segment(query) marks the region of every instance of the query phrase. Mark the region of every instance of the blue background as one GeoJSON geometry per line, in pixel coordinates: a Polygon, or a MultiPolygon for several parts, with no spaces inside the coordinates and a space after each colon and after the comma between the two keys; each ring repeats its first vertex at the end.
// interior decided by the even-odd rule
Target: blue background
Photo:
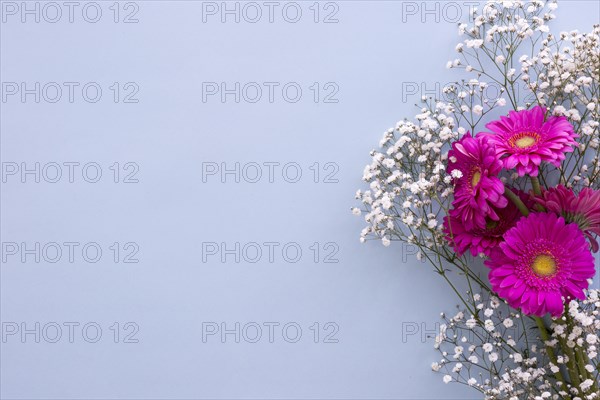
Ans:
{"type": "MultiPolygon", "coordinates": [[[[414,250],[399,244],[386,248],[375,242],[360,246],[358,238],[364,222],[349,213],[370,150],[377,146],[383,131],[414,111],[421,94],[402,93],[408,83],[431,89],[457,78],[459,72],[444,69],[458,41],[455,14],[443,14],[445,2],[427,2],[427,6],[442,13],[422,14],[423,2],[416,2],[418,14],[408,16],[401,1],[338,1],[337,23],[313,23],[312,2],[299,2],[304,13],[299,23],[288,23],[276,11],[274,23],[220,22],[218,15],[202,21],[202,1],[138,1],[137,24],[113,23],[110,2],[99,2],[104,13],[99,23],[88,23],[76,12],[74,23],[21,22],[18,16],[7,15],[1,26],[1,82],[97,82],[103,87],[103,98],[95,104],[83,100],[35,103],[31,95],[24,104],[14,95],[1,104],[1,157],[3,163],[96,162],[102,166],[103,178],[92,185],[77,177],[74,183],[23,182],[11,175],[1,186],[1,227],[2,243],[99,242],[104,252],[99,263],[60,260],[57,264],[10,256],[1,267],[1,320],[33,327],[35,323],[94,322],[103,328],[102,340],[88,344],[77,330],[73,344],[63,336],[57,343],[14,335],[1,344],[0,397],[5,398],[311,398],[476,399],[477,394],[458,385],[444,385],[429,365],[439,358],[425,332],[435,330],[440,311],[452,311],[455,301],[450,289],[427,266],[414,259],[414,250]],[[202,82],[298,82],[303,88],[302,100],[291,104],[276,96],[275,102],[220,102],[216,96],[202,102],[202,82]],[[289,183],[276,174],[274,182],[222,182],[217,176],[202,181],[202,162],[261,162],[300,163],[304,175],[298,183],[289,183]],[[215,256],[202,261],[202,242],[262,242],[299,243],[304,253],[298,263],[286,262],[279,254],[274,262],[235,263],[231,255],[224,264],[215,256]],[[234,323],[295,322],[304,330],[298,343],[287,343],[277,330],[273,344],[264,336],[256,343],[213,336],[202,342],[202,322],[234,323]],[[109,86],[114,82],[138,84],[137,104],[113,103],[109,86]],[[337,103],[315,103],[308,88],[313,82],[338,84],[337,103]],[[110,164],[136,162],[138,183],[113,183],[110,164]],[[137,263],[114,262],[109,247],[113,242],[138,244],[137,263]],[[339,165],[335,183],[314,183],[310,166],[316,162],[339,165]],[[114,343],[110,325],[136,323],[138,343],[114,343]],[[309,245],[336,242],[338,263],[323,263],[324,249],[315,263],[309,245]],[[323,343],[327,321],[337,324],[336,343],[323,343]],[[312,324],[320,323],[320,343],[314,343],[312,324]],[[406,325],[419,326],[419,333],[402,336],[406,325]]],[[[562,1],[553,31],[576,29],[588,32],[600,19],[597,1],[562,1]]],[[[468,2],[458,2],[463,21],[467,18],[468,2]]]]}

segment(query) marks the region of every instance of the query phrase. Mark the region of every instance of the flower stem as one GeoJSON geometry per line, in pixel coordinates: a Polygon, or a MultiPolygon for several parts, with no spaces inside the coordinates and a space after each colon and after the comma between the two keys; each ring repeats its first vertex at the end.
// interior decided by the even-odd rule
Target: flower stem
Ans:
{"type": "MultiPolygon", "coordinates": [[[[538,177],[530,176],[531,181],[534,194],[537,196],[541,196],[542,192],[541,191],[541,186],[538,177]]],[[[544,212],[546,211],[544,207],[540,204],[536,204],[535,206],[536,210],[541,211],[539,212],[544,212]]]]}
{"type": "Polygon", "coordinates": [[[583,357],[583,353],[580,347],[579,347],[575,349],[575,353],[577,361],[577,365],[581,374],[582,378],[585,382],[589,377],[586,369],[585,368],[586,363],[583,357]]]}
{"type": "MultiPolygon", "coordinates": [[[[555,366],[559,367],[554,351],[554,349],[550,346],[545,344],[545,342],[549,341],[549,335],[543,321],[541,317],[534,317],[545,345],[548,356],[550,360],[555,366]]],[[[554,374],[556,380],[561,383],[562,389],[567,393],[569,392],[566,386],[565,379],[559,371],[554,374]]],[[[564,399],[566,400],[570,400],[571,397],[567,395],[564,399]]]]}
{"type": "Polygon", "coordinates": [[[560,338],[559,341],[563,350],[563,351],[568,358],[569,359],[568,364],[569,375],[571,379],[572,384],[579,388],[581,381],[579,376],[579,372],[577,366],[577,361],[574,354],[573,349],[570,348],[564,339],[560,338]]]}
{"type": "MultiPolygon", "coordinates": [[[[593,373],[590,372],[588,375],[590,379],[592,379],[594,383],[593,382],[592,390],[594,393],[599,392],[600,392],[600,389],[598,385],[598,380],[596,379],[594,379],[593,373]]],[[[586,353],[580,350],[582,354],[584,361],[585,364],[591,364],[591,363],[586,353]]]]}
{"type": "Polygon", "coordinates": [[[534,194],[537,196],[542,195],[540,182],[538,178],[539,177],[530,176],[531,181],[534,194]]]}
{"type": "MultiPolygon", "coordinates": [[[[570,379],[572,384],[579,388],[581,381],[579,374],[578,365],[576,357],[574,352],[572,348],[568,346],[567,342],[564,338],[559,336],[558,339],[559,342],[564,355],[568,356],[567,370],[568,368],[570,379]]],[[[559,324],[565,325],[567,332],[572,332],[572,326],[569,320],[567,314],[567,323],[558,318],[555,322],[559,324]]]]}
{"type": "Polygon", "coordinates": [[[523,215],[525,216],[529,215],[529,211],[528,209],[522,201],[513,191],[508,188],[505,188],[505,193],[504,191],[505,196],[511,200],[516,206],[523,215]]]}

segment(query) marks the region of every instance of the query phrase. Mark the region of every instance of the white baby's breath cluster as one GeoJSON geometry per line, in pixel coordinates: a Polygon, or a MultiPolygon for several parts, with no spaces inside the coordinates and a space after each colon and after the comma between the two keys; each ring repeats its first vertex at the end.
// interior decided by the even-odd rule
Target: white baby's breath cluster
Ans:
{"type": "Polygon", "coordinates": [[[459,24],[459,34],[465,39],[455,47],[460,56],[447,65],[453,68],[463,68],[468,72],[482,76],[490,82],[505,90],[504,95],[515,109],[522,109],[530,104],[520,102],[521,93],[519,85],[523,78],[523,74],[519,72],[519,51],[531,51],[536,48],[538,43],[549,30],[547,23],[557,17],[552,13],[557,7],[557,2],[536,0],[532,1],[513,1],[489,0],[481,10],[477,8],[472,9],[472,24],[459,24]]]}
{"type": "MultiPolygon", "coordinates": [[[[449,141],[456,140],[459,134],[455,129],[454,118],[446,114],[446,105],[439,103],[432,109],[423,108],[421,113],[415,117],[415,122],[401,121],[394,128],[387,131],[382,139],[380,151],[372,151],[372,162],[365,167],[363,179],[370,184],[367,191],[358,191],[356,196],[365,205],[364,217],[369,226],[362,231],[361,240],[373,234],[382,239],[384,244],[389,244],[391,240],[399,240],[431,247],[442,243],[440,220],[440,204],[449,205],[449,196],[452,192],[451,182],[445,171],[447,152],[446,146],[449,141]]],[[[361,213],[357,208],[355,212],[361,213]]]]}
{"type": "Polygon", "coordinates": [[[600,302],[598,290],[590,290],[587,299],[580,303],[574,301],[570,303],[568,316],[563,320],[553,321],[546,339],[530,335],[535,322],[529,317],[515,312],[495,296],[485,299],[479,294],[468,296],[472,311],[462,310],[452,317],[442,316],[444,322],[434,342],[442,357],[431,365],[433,371],[440,372],[445,383],[455,382],[468,386],[484,394],[485,399],[496,400],[546,399],[563,400],[568,394],[572,399],[589,400],[600,399],[598,388],[600,361],[598,350],[600,343],[600,302]],[[566,364],[571,362],[579,363],[586,372],[586,376],[570,377],[568,382],[557,387],[552,378],[566,373],[566,364]],[[572,350],[571,354],[560,354],[559,341],[565,341],[572,350]]]}
{"type": "Polygon", "coordinates": [[[549,107],[554,115],[567,117],[579,135],[579,146],[569,157],[569,161],[560,172],[559,181],[567,186],[591,187],[597,190],[600,186],[600,96],[600,25],[596,25],[590,33],[579,33],[578,31],[562,32],[556,37],[550,33],[543,38],[539,51],[532,57],[524,55],[520,58],[521,66],[521,77],[531,94],[532,100],[549,107]]]}

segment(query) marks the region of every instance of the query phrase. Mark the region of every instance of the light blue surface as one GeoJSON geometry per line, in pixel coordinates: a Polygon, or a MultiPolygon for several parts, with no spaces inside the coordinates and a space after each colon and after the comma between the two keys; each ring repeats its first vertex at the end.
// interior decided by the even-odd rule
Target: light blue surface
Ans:
{"type": "MultiPolygon", "coordinates": [[[[438,357],[423,331],[434,329],[440,311],[451,311],[455,302],[450,290],[426,265],[414,260],[411,248],[358,243],[362,220],[349,214],[369,150],[377,145],[383,131],[412,113],[420,95],[402,95],[403,83],[424,83],[428,89],[455,79],[457,72],[444,69],[447,60],[455,57],[456,24],[422,12],[423,2],[411,2],[410,14],[405,1],[343,1],[319,4],[319,23],[314,22],[313,2],[298,2],[303,14],[298,24],[284,21],[279,2],[272,24],[264,17],[257,23],[221,23],[218,15],[201,15],[213,5],[189,1],[139,1],[135,24],[120,22],[136,8],[120,3],[119,23],[113,23],[112,2],[97,2],[103,13],[99,23],[86,23],[77,7],[71,24],[65,14],[60,22],[23,22],[7,8],[1,26],[1,81],[21,83],[80,82],[72,104],[65,89],[59,103],[9,96],[1,105],[1,157],[6,169],[24,162],[31,168],[38,161],[50,181],[54,176],[53,163],[79,162],[73,183],[69,183],[67,166],[59,183],[20,181],[19,174],[7,176],[1,192],[1,234],[3,243],[80,243],[71,264],[64,244],[62,259],[54,263],[7,255],[1,267],[1,318],[6,332],[24,321],[31,330],[38,321],[44,337],[9,335],[1,346],[0,398],[304,398],[475,399],[477,395],[457,385],[446,385],[428,367],[438,357]],[[257,104],[202,95],[203,82],[280,83],[297,82],[303,90],[302,100],[292,104],[277,94],[270,103],[266,94],[257,104]],[[234,255],[226,255],[226,263],[202,252],[204,242],[259,243],[263,254],[258,263],[234,262],[234,255]],[[287,183],[277,167],[271,184],[264,166],[261,181],[251,184],[255,164],[297,162],[303,173],[298,183],[287,183]],[[202,175],[204,163],[247,166],[239,184],[231,174],[223,184],[216,175],[202,175]],[[231,334],[222,339],[206,333],[222,322],[247,328],[237,344],[231,334]],[[104,91],[97,104],[82,100],[80,88],[87,82],[97,82],[104,91]],[[103,173],[99,183],[86,183],[79,172],[82,164],[97,162],[103,173]],[[97,264],[84,261],[80,247],[94,241],[104,250],[97,264]],[[83,324],[95,322],[104,332],[98,343],[89,343],[80,335],[83,324]],[[280,332],[285,323],[297,323],[304,333],[297,343],[288,343],[280,332]],[[296,263],[286,261],[280,251],[285,243],[298,243],[303,257],[296,263]],[[137,248],[129,241],[139,245],[138,263],[122,263],[125,256],[137,248]],[[137,103],[122,103],[123,95],[134,90],[138,85],[137,103]],[[272,264],[264,242],[279,242],[272,264]],[[52,322],[62,325],[63,337],[51,344],[54,334],[52,322]],[[418,325],[423,332],[405,336],[401,327],[418,325]],[[262,326],[263,337],[253,344],[254,329],[252,322],[262,326]],[[280,323],[270,344],[266,323],[280,323]],[[337,102],[325,103],[323,95],[334,91],[338,85],[337,102]],[[67,322],[80,323],[70,344],[67,322]],[[112,83],[120,82],[119,104],[113,101],[112,83]],[[123,183],[127,173],[134,172],[137,164],[136,183],[123,183]],[[115,264],[110,246],[116,241],[121,249],[115,264]],[[119,183],[114,183],[113,163],[119,162],[119,183]],[[313,82],[319,82],[319,103],[314,102],[313,82]],[[333,11],[339,23],[321,23],[333,11]],[[118,343],[114,343],[114,322],[120,323],[118,343]],[[320,323],[318,343],[314,343],[314,322],[320,323]],[[314,162],[320,172],[315,184],[314,162]],[[314,242],[320,243],[316,260],[314,242]]],[[[588,30],[600,20],[597,1],[563,1],[554,28],[588,30]]],[[[255,257],[256,246],[246,246],[246,259],[255,257]]],[[[54,257],[55,247],[46,246],[46,259],[54,257]]],[[[466,18],[467,2],[455,2],[466,18]]],[[[294,339],[293,325],[286,339],[294,339]]],[[[45,96],[54,97],[51,85],[45,96]]],[[[293,181],[292,168],[285,177],[293,181]]],[[[207,173],[215,164],[204,164],[207,173]]]]}

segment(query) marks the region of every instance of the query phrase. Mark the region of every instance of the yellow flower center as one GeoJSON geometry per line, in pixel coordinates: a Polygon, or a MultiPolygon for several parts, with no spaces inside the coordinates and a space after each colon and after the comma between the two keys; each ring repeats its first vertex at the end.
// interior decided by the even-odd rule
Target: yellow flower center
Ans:
{"type": "Polygon", "coordinates": [[[474,187],[480,182],[481,178],[481,172],[479,171],[475,171],[472,176],[471,182],[472,186],[473,187],[474,187]]]}
{"type": "Polygon", "coordinates": [[[514,135],[509,139],[509,145],[514,148],[515,147],[521,149],[526,149],[538,143],[541,138],[539,134],[535,132],[522,132],[514,135]]]}
{"type": "Polygon", "coordinates": [[[538,276],[545,277],[555,274],[557,267],[554,258],[549,255],[543,254],[537,256],[533,262],[532,267],[533,270],[538,276]]]}
{"type": "Polygon", "coordinates": [[[526,148],[530,147],[534,144],[536,143],[536,139],[533,137],[529,136],[525,136],[515,141],[515,143],[517,147],[522,148],[526,148]]]}

